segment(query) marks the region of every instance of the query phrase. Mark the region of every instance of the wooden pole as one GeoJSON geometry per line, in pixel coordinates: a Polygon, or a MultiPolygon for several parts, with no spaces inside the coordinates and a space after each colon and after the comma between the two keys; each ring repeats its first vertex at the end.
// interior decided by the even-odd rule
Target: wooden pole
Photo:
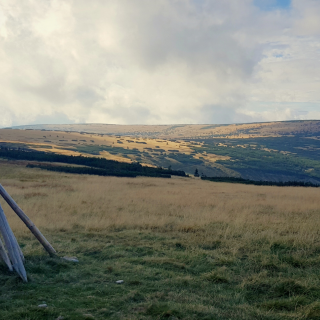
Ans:
{"type": "Polygon", "coordinates": [[[1,206],[0,204],[0,231],[4,239],[5,244],[7,248],[9,257],[11,261],[13,267],[19,275],[23,280],[23,281],[27,282],[27,277],[23,262],[21,258],[20,251],[18,247],[18,244],[12,231],[8,223],[5,215],[1,206]]]}
{"type": "Polygon", "coordinates": [[[2,196],[13,210],[20,218],[34,235],[42,245],[47,252],[48,252],[50,256],[56,256],[56,252],[49,242],[47,240],[42,234],[39,230],[29,218],[21,209],[11,197],[3,187],[0,183],[0,193],[2,196]]]}
{"type": "Polygon", "coordinates": [[[0,255],[8,267],[10,271],[13,271],[13,268],[9,258],[6,252],[3,244],[0,238],[0,255]]]}

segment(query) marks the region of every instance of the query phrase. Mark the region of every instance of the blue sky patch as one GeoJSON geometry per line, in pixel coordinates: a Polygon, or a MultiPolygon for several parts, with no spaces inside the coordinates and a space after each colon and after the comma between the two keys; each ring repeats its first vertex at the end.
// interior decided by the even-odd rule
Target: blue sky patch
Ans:
{"type": "Polygon", "coordinates": [[[254,0],[253,2],[255,6],[264,11],[269,11],[283,9],[289,9],[291,6],[291,0],[254,0]]]}

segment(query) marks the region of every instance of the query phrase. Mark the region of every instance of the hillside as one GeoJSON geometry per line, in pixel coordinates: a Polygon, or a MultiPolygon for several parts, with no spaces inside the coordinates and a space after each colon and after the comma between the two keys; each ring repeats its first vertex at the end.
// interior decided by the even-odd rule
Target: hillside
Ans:
{"type": "Polygon", "coordinates": [[[205,176],[228,176],[256,180],[285,181],[302,181],[316,183],[320,183],[320,121],[289,121],[280,122],[221,125],[172,125],[138,126],[98,124],[46,125],[21,126],[16,128],[0,130],[0,145],[7,146],[25,148],[70,155],[82,155],[103,157],[107,159],[128,162],[136,161],[151,166],[170,167],[175,170],[181,170],[192,174],[196,168],[205,176]]]}
{"type": "Polygon", "coordinates": [[[309,121],[290,121],[274,122],[220,125],[216,124],[200,125],[126,125],[100,124],[81,124],[59,125],[31,125],[12,127],[15,129],[27,129],[57,131],[67,131],[93,133],[143,137],[170,139],[219,138],[239,138],[292,136],[300,135],[307,136],[320,135],[320,121],[315,120],[309,121]]]}

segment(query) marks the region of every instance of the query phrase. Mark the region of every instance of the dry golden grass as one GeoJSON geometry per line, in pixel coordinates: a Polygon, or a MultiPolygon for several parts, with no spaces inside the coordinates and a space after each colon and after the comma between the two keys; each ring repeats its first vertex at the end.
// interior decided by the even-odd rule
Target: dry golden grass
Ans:
{"type": "MultiPolygon", "coordinates": [[[[142,165],[156,167],[155,163],[150,163],[150,159],[154,158],[153,152],[158,151],[170,153],[174,150],[180,154],[185,154],[189,155],[193,152],[192,148],[193,144],[188,142],[173,140],[164,140],[136,137],[108,135],[95,134],[75,132],[51,131],[0,129],[0,142],[27,144],[30,149],[71,156],[79,156],[102,157],[108,160],[112,160],[129,163],[135,161],[139,161],[142,165]],[[122,152],[132,150],[131,156],[125,156],[122,152]],[[76,147],[84,147],[88,153],[79,151],[76,147]],[[99,148],[93,151],[89,148],[95,147],[99,148]],[[139,157],[136,156],[136,151],[140,152],[139,157]],[[108,152],[115,147],[115,152],[108,152]],[[145,153],[150,156],[147,159],[145,153]]],[[[201,157],[205,159],[206,163],[209,167],[218,160],[228,160],[229,157],[220,156],[212,154],[195,153],[192,157],[198,159],[201,157]]],[[[166,158],[171,163],[180,165],[182,164],[172,158],[166,158]]],[[[198,143],[197,146],[203,145],[198,143]]]]}
{"type": "MultiPolygon", "coordinates": [[[[320,227],[320,200],[318,188],[250,186],[236,184],[216,183],[189,178],[160,179],[156,178],[131,178],[99,177],[53,173],[24,167],[10,162],[2,162],[0,168],[1,183],[21,207],[40,229],[50,233],[72,230],[81,230],[99,232],[106,232],[111,229],[147,229],[162,232],[170,231],[188,233],[188,241],[209,243],[218,239],[224,239],[228,242],[232,241],[234,250],[238,250],[244,243],[255,242],[261,240],[275,242],[279,240],[306,247],[312,246],[320,241],[319,231],[320,227]]],[[[1,200],[3,206],[11,225],[18,237],[30,232],[1,200]]]]}
{"type": "MultiPolygon", "coordinates": [[[[159,149],[169,153],[172,150],[179,150],[180,153],[190,154],[193,150],[190,148],[191,144],[181,141],[162,140],[146,138],[136,138],[125,136],[106,135],[81,133],[77,132],[50,131],[32,130],[22,130],[0,129],[0,142],[29,144],[28,145],[30,149],[38,150],[60,154],[77,156],[81,154],[84,156],[95,156],[95,155],[79,152],[76,147],[80,145],[88,146],[115,147],[133,150],[137,150],[141,152],[153,149],[155,150],[159,149]]],[[[122,156],[121,152],[116,155],[106,151],[101,151],[99,157],[103,157],[109,160],[114,160],[124,162],[132,162],[132,160],[122,156]]]]}
{"type": "Polygon", "coordinates": [[[129,178],[99,177],[63,174],[25,168],[25,162],[0,161],[0,182],[45,235],[60,255],[78,256],[80,264],[72,265],[46,256],[40,246],[23,224],[0,198],[1,203],[26,257],[26,267],[30,280],[29,284],[22,284],[4,269],[4,264],[0,265],[0,319],[46,319],[55,319],[61,315],[68,319],[88,319],[86,315],[91,314],[97,319],[203,319],[271,320],[286,319],[320,319],[319,299],[320,206],[319,188],[287,188],[217,183],[191,178],[129,178]],[[36,306],[44,300],[49,308],[40,311],[36,306]],[[118,286],[114,281],[124,279],[124,285],[118,286]]]}
{"type": "Polygon", "coordinates": [[[210,163],[214,163],[219,160],[228,160],[231,158],[228,156],[224,156],[212,154],[208,154],[205,152],[201,154],[199,153],[195,155],[194,156],[195,159],[199,159],[201,158],[205,160],[205,161],[210,163]]]}
{"type": "Polygon", "coordinates": [[[63,152],[60,150],[44,149],[43,146],[51,146],[54,148],[59,149],[59,147],[71,147],[80,144],[90,145],[111,146],[132,149],[137,149],[142,152],[146,148],[155,148],[157,147],[166,151],[179,148],[181,152],[188,153],[192,151],[189,147],[189,144],[182,141],[171,141],[146,138],[136,138],[125,136],[106,135],[90,134],[75,132],[51,131],[29,130],[22,130],[0,129],[0,142],[21,143],[27,143],[35,149],[41,147],[41,150],[46,151],[53,151],[59,153],[63,152]]]}
{"type": "Polygon", "coordinates": [[[36,128],[43,127],[47,130],[72,131],[107,134],[112,134],[138,136],[150,136],[162,139],[204,138],[211,135],[220,135],[224,137],[235,138],[268,137],[275,137],[283,135],[312,133],[317,134],[319,130],[320,121],[314,120],[305,121],[292,121],[239,124],[221,125],[209,125],[202,124],[192,125],[188,124],[184,125],[119,125],[97,124],[54,125],[36,126],[36,128]]]}

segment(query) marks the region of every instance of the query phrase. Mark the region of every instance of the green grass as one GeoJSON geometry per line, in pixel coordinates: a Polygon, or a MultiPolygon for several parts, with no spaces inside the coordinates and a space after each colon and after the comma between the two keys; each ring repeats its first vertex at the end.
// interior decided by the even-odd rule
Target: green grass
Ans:
{"type": "Polygon", "coordinates": [[[266,138],[244,139],[206,139],[204,145],[200,147],[193,147],[197,152],[205,152],[225,156],[229,156],[231,160],[218,160],[217,163],[235,171],[245,175],[249,169],[250,173],[256,176],[256,180],[261,180],[261,173],[274,174],[274,176],[288,175],[296,178],[295,180],[303,179],[320,178],[320,158],[318,150],[320,145],[317,140],[283,137],[281,138],[266,138]],[[298,149],[312,144],[314,148],[310,151],[298,149]],[[270,152],[263,150],[265,147],[277,150],[270,152]],[[292,153],[284,155],[279,151],[288,151],[292,153]],[[238,145],[247,145],[246,149],[238,146],[238,145]],[[218,143],[223,143],[228,146],[219,146],[218,143]],[[256,147],[251,146],[256,144],[256,147]]]}
{"type": "Polygon", "coordinates": [[[79,263],[68,262],[57,258],[51,258],[44,253],[37,242],[30,236],[18,239],[26,257],[26,268],[29,279],[29,283],[22,283],[18,277],[6,270],[4,265],[0,263],[0,319],[30,320],[37,319],[55,319],[62,315],[66,319],[269,319],[319,319],[320,315],[320,267],[319,248],[300,248],[291,243],[267,242],[251,243],[234,252],[227,241],[215,241],[211,243],[202,243],[193,239],[197,234],[183,233],[160,233],[145,231],[115,230],[105,233],[85,232],[75,229],[73,233],[61,232],[47,236],[61,256],[77,256],[79,263]],[[44,309],[37,306],[45,302],[49,307],[44,309]],[[116,280],[124,280],[123,284],[116,284],[116,280]]]}

